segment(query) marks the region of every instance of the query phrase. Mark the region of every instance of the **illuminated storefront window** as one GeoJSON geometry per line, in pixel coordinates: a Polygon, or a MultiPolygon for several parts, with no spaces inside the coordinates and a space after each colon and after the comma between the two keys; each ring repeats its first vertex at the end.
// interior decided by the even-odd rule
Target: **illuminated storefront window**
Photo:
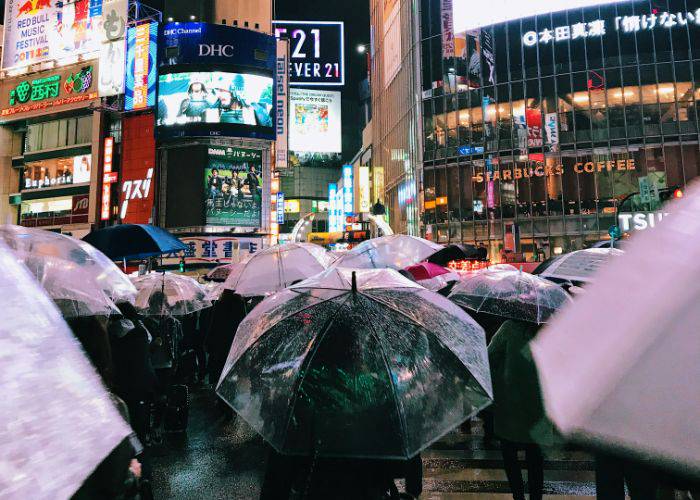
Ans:
{"type": "Polygon", "coordinates": [[[73,157],[48,159],[39,161],[26,163],[24,168],[22,190],[48,188],[66,185],[86,183],[90,183],[91,161],[91,155],[79,155],[73,157]]]}

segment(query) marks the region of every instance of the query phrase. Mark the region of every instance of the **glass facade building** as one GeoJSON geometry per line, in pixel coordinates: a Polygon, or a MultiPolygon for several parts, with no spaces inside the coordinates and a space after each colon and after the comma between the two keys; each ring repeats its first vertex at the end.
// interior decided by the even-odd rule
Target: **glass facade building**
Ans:
{"type": "Polygon", "coordinates": [[[671,193],[678,193],[700,173],[698,104],[700,90],[700,0],[631,1],[546,14],[484,27],[464,33],[450,33],[445,10],[452,3],[444,0],[420,0],[422,126],[423,147],[421,233],[438,242],[484,243],[492,260],[509,251],[525,260],[540,260],[557,253],[584,248],[607,238],[609,228],[618,224],[623,211],[652,214],[671,193]]]}

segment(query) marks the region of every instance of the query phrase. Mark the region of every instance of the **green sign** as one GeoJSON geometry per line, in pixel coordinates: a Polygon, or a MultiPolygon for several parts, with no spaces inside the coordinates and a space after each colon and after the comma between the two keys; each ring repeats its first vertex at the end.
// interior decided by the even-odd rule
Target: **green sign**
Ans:
{"type": "Polygon", "coordinates": [[[261,227],[262,185],[262,152],[258,150],[226,147],[209,147],[208,152],[209,159],[204,177],[206,225],[212,225],[257,228],[261,227]]]}
{"type": "MultiPolygon", "coordinates": [[[[53,98],[58,98],[60,93],[61,79],[61,75],[52,75],[52,76],[36,79],[31,81],[25,80],[19,83],[15,88],[10,91],[9,104],[13,106],[30,102],[35,102],[53,98]]],[[[92,83],[93,75],[92,66],[88,66],[75,73],[70,73],[63,85],[64,91],[69,94],[78,93],[82,93],[88,90],[92,83]]]]}

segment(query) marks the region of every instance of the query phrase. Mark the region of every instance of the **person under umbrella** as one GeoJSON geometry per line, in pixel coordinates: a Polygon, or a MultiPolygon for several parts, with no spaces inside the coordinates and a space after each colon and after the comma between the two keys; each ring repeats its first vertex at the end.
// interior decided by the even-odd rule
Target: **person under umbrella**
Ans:
{"type": "Polygon", "coordinates": [[[336,498],[344,492],[373,491],[390,486],[387,475],[349,478],[355,468],[365,471],[372,469],[365,460],[382,460],[388,475],[393,467],[404,468],[428,445],[491,402],[491,388],[483,330],[454,304],[389,270],[354,271],[334,268],[271,296],[258,305],[241,323],[216,392],[280,454],[305,457],[307,467],[288,485],[315,498],[336,498]],[[331,482],[317,470],[336,471],[331,482]],[[337,459],[346,460],[338,467],[337,459]]]}

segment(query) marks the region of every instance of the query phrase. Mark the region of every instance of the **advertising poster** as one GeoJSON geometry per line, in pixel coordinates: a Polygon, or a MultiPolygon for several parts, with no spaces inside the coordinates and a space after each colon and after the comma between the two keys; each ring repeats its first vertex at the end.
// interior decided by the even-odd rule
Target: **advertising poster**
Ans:
{"type": "Polygon", "coordinates": [[[289,40],[290,50],[289,78],[291,86],[341,86],[345,84],[344,53],[344,23],[333,21],[290,21],[281,20],[273,22],[276,38],[289,40]]]}
{"type": "Polygon", "coordinates": [[[152,113],[144,114],[131,114],[123,116],[122,135],[121,183],[119,191],[119,215],[122,223],[145,224],[152,223],[152,215],[154,203],[155,179],[154,173],[156,144],[154,134],[154,117],[152,113]]]}
{"type": "Polygon", "coordinates": [[[275,132],[276,137],[275,146],[275,169],[284,169],[288,167],[288,135],[289,113],[289,44],[287,40],[277,40],[277,55],[275,73],[275,93],[276,109],[275,132]]]}
{"type": "Polygon", "coordinates": [[[128,29],[127,36],[126,88],[125,97],[125,110],[129,111],[145,109],[155,105],[157,41],[158,23],[146,23],[128,29]]]}
{"type": "Polygon", "coordinates": [[[99,58],[101,70],[99,74],[98,91],[100,97],[114,96],[124,93],[125,87],[126,41],[126,35],[128,16],[128,0],[104,0],[102,6],[103,23],[101,27],[103,40],[100,50],[99,58]]]}
{"type": "Polygon", "coordinates": [[[399,72],[401,65],[401,40],[400,17],[400,0],[384,0],[383,20],[384,40],[383,46],[384,56],[384,88],[388,87],[399,72]]]}
{"type": "Polygon", "coordinates": [[[208,151],[209,160],[204,175],[206,225],[210,225],[261,228],[262,182],[262,151],[249,149],[225,147],[210,147],[208,151]]]}
{"type": "Polygon", "coordinates": [[[453,0],[441,0],[441,16],[442,38],[442,42],[443,58],[451,58],[455,56],[455,43],[452,14],[453,16],[453,8],[452,4],[453,0]]]}
{"type": "Polygon", "coordinates": [[[290,151],[299,152],[330,153],[342,153],[341,116],[341,93],[337,91],[326,91],[303,89],[291,89],[290,96],[289,145],[290,151]]]}
{"type": "Polygon", "coordinates": [[[545,115],[545,123],[546,141],[549,148],[550,152],[555,152],[559,150],[559,140],[558,117],[557,113],[549,113],[545,115]]]}
{"type": "Polygon", "coordinates": [[[496,81],[495,69],[495,53],[494,49],[493,36],[490,30],[481,29],[480,34],[481,62],[483,84],[484,86],[495,85],[496,81]]]}
{"type": "Polygon", "coordinates": [[[530,148],[537,148],[543,146],[542,126],[542,115],[538,109],[526,109],[527,137],[527,146],[530,148]]]}

